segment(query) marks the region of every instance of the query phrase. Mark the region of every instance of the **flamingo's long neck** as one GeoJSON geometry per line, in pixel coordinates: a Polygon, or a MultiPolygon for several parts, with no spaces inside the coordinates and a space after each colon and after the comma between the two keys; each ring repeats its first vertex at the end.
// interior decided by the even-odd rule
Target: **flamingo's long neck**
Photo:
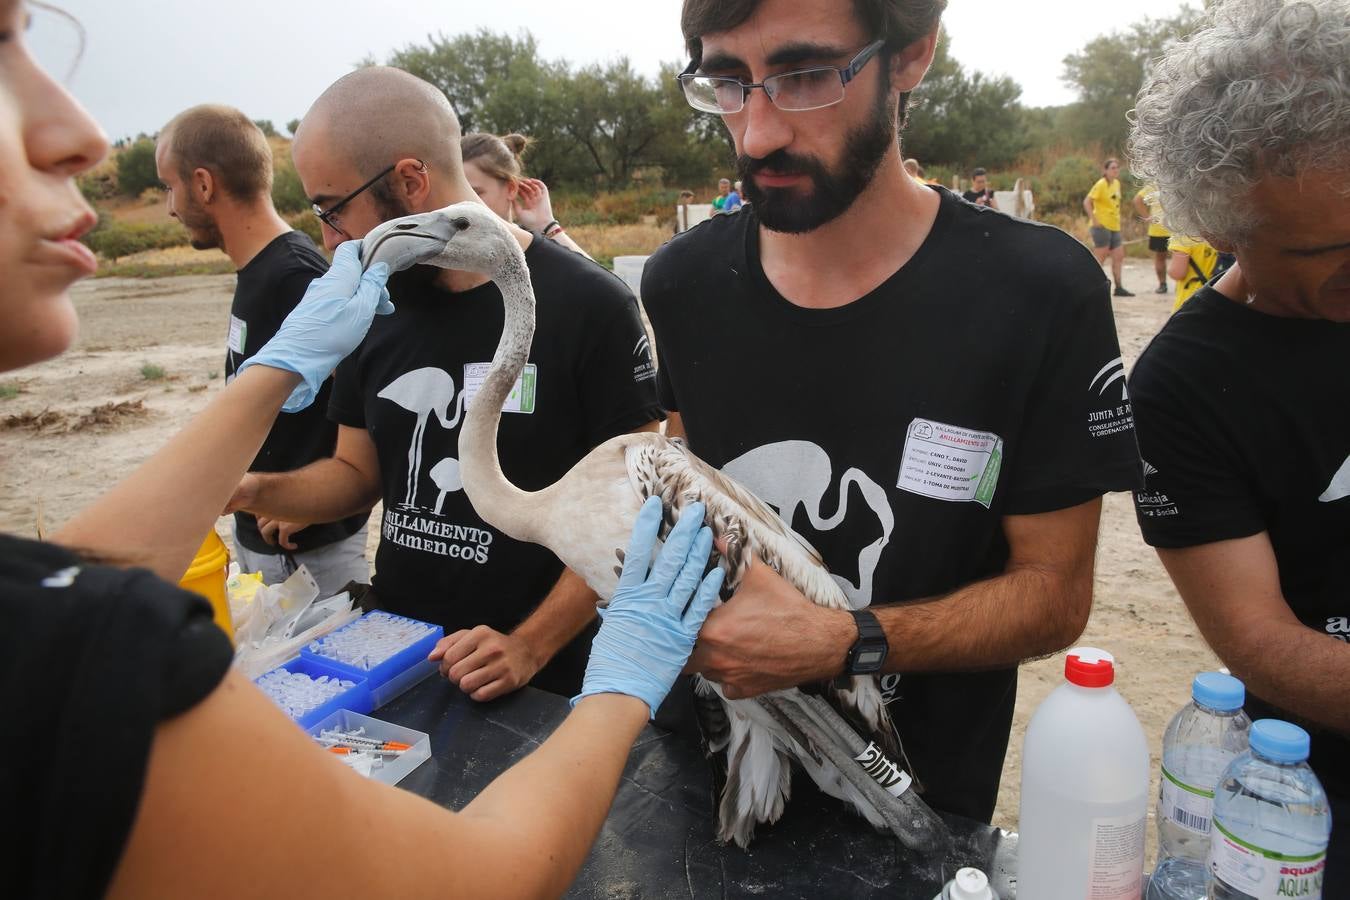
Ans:
{"type": "Polygon", "coordinates": [[[503,331],[485,379],[469,405],[460,434],[459,447],[463,487],[475,509],[485,521],[512,537],[521,540],[532,540],[531,495],[511,484],[501,469],[497,447],[498,429],[504,403],[526,364],[535,326],[535,299],[523,253],[512,239],[493,278],[502,296],[504,305],[503,331]]]}

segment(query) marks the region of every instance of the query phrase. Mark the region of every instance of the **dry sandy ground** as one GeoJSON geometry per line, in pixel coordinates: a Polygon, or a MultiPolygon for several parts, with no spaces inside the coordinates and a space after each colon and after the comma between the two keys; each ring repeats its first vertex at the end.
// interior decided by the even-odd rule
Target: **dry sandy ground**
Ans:
{"type": "MultiPolygon", "coordinates": [[[[75,288],[83,334],[70,354],[0,381],[0,387],[17,386],[19,394],[0,401],[0,530],[32,536],[41,522],[50,530],[152,451],[221,386],[226,319],[234,276],[201,276],[146,281],[109,279],[87,282],[75,288]],[[34,416],[48,411],[46,427],[13,427],[9,417],[34,416]],[[144,409],[88,415],[96,406],[129,402],[144,409]],[[163,368],[164,378],[152,381],[141,372],[146,365],[163,368]]],[[[1106,497],[1097,567],[1095,607],[1082,643],[1104,647],[1118,657],[1118,687],[1138,715],[1153,748],[1156,791],[1157,755],[1163,729],[1171,714],[1186,701],[1193,673],[1216,665],[1152,551],[1140,539],[1127,495],[1106,497]]],[[[1016,828],[1020,735],[1036,705],[1061,681],[1061,657],[1025,664],[1021,676],[1013,741],[1008,754],[996,824],[1016,828]]],[[[1152,273],[1143,263],[1129,262],[1125,281],[1139,296],[1116,301],[1116,316],[1125,362],[1130,365],[1167,316],[1172,299],[1151,294],[1152,273]]]]}

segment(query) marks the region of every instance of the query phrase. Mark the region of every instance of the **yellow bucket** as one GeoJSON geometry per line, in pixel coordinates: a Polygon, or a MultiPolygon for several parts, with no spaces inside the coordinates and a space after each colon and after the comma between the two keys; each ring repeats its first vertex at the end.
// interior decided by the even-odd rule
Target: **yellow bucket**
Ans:
{"type": "Polygon", "coordinates": [[[212,606],[214,620],[226,633],[233,642],[234,636],[226,589],[229,558],[227,548],[213,529],[204,540],[191,565],[180,581],[180,586],[207,599],[212,606]]]}

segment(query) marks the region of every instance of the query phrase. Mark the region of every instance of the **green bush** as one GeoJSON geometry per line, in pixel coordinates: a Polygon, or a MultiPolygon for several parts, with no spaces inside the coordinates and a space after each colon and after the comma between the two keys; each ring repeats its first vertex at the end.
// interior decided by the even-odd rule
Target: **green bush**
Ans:
{"type": "Polygon", "coordinates": [[[130,197],[137,197],[148,188],[155,187],[160,184],[155,165],[155,142],[148,138],[140,138],[119,153],[116,161],[118,190],[123,194],[130,197]]]}
{"type": "Polygon", "coordinates": [[[265,136],[270,138],[279,136],[274,125],[271,120],[263,119],[254,120],[254,124],[260,129],[265,136]]]}
{"type": "Polygon", "coordinates": [[[185,245],[189,239],[186,231],[178,223],[123,223],[104,218],[97,227],[83,238],[84,242],[99,255],[114,262],[125,256],[145,251],[185,245]]]}
{"type": "Polygon", "coordinates": [[[1062,157],[1055,161],[1046,173],[1037,180],[1035,194],[1037,210],[1049,213],[1057,211],[1075,213],[1081,209],[1083,199],[1101,174],[1099,161],[1082,156],[1072,155],[1062,157]]]}
{"type": "Polygon", "coordinates": [[[298,175],[291,166],[278,166],[274,171],[272,191],[272,200],[277,210],[284,215],[310,210],[310,204],[298,175]]]}

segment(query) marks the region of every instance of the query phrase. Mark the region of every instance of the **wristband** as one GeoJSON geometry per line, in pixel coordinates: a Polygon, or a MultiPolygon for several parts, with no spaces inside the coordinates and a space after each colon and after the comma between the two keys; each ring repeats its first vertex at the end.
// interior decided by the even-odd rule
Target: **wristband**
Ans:
{"type": "Polygon", "coordinates": [[[564,230],[560,223],[555,219],[547,224],[542,230],[542,235],[546,238],[552,238],[564,230]]]}

